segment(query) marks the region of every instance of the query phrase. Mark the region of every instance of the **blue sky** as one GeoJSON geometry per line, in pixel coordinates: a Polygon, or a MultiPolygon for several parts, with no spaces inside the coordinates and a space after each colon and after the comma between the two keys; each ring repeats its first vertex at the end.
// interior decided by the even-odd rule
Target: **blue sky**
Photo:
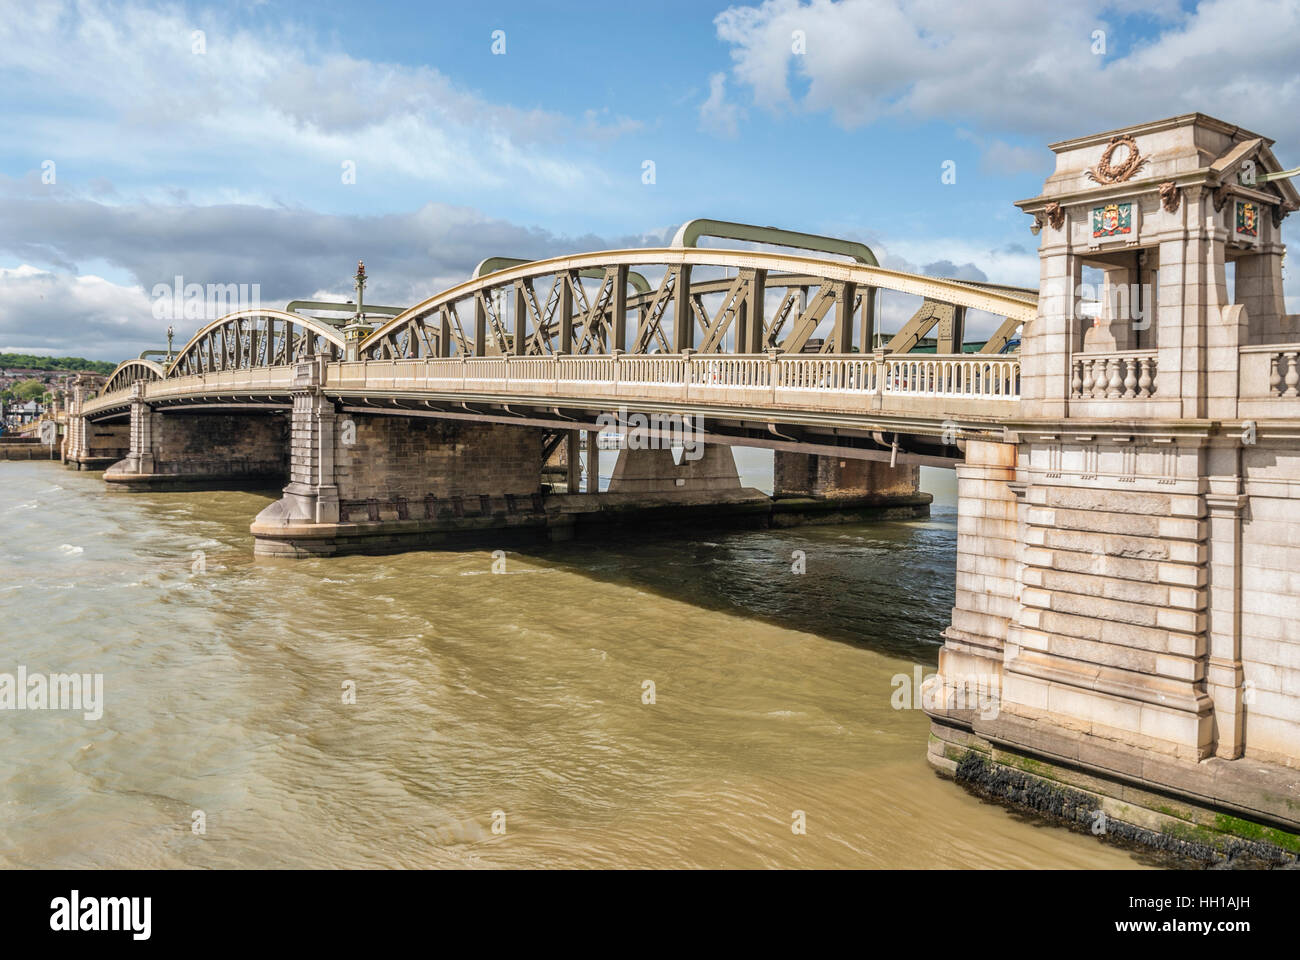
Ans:
{"type": "Polygon", "coordinates": [[[1300,4],[1295,0],[1212,2],[941,3],[936,0],[769,0],[761,3],[237,3],[220,5],[86,2],[5,4],[0,36],[0,348],[118,359],[158,344],[167,321],[153,318],[149,293],[160,282],[260,283],[264,301],[345,293],[357,257],[366,258],[375,298],[405,305],[461,278],[485,255],[538,256],[663,240],[681,221],[702,215],[865,239],[888,266],[1031,285],[1037,280],[1035,241],[1012,201],[1035,195],[1053,164],[1048,142],[1197,109],[1272,136],[1283,163],[1300,164],[1300,4]],[[944,162],[956,163],[956,184],[940,180],[944,162]],[[643,183],[644,162],[654,162],[654,184],[643,183]],[[504,53],[494,53],[494,31],[504,31],[504,53]],[[345,163],[355,163],[355,183],[343,183],[345,163]]]}

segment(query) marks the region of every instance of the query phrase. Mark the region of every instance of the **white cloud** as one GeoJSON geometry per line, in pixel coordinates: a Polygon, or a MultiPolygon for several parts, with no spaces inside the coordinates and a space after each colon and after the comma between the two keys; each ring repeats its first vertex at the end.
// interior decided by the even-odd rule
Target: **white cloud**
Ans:
{"type": "Polygon", "coordinates": [[[25,264],[13,269],[0,269],[0,341],[4,351],[77,356],[117,360],[165,342],[166,320],[154,320],[148,298],[141,287],[119,285],[94,275],[76,276],[65,273],[46,271],[25,264]]]}
{"type": "Polygon", "coordinates": [[[726,75],[720,72],[711,75],[709,79],[709,95],[699,108],[700,128],[706,132],[729,139],[737,138],[739,130],[740,111],[736,105],[727,100],[726,91],[726,75]]]}
{"type": "Polygon", "coordinates": [[[811,0],[768,0],[758,6],[728,8],[714,20],[718,37],[731,45],[734,79],[750,88],[756,104],[771,110],[829,111],[840,125],[851,128],[888,116],[976,123],[981,129],[1055,138],[1193,111],[1207,112],[1274,137],[1288,153],[1300,146],[1300,60],[1296,56],[1296,38],[1300,33],[1300,0],[1204,0],[1188,13],[1166,2],[1147,5],[1090,0],[1066,4],[1026,0],[1003,0],[998,5],[949,3],[938,0],[811,0]],[[1117,17],[1135,15],[1155,22],[1159,34],[1149,43],[1125,31],[1117,17]],[[792,56],[789,37],[796,28],[807,35],[807,53],[792,56]],[[1098,29],[1106,31],[1107,55],[1094,55],[1092,35],[1098,29]]]}
{"type": "MultiPolygon", "coordinates": [[[[110,204],[78,194],[0,177],[0,251],[29,266],[0,273],[0,340],[37,349],[43,343],[69,354],[88,341],[88,358],[117,359],[165,344],[166,321],[154,322],[147,292],[181,275],[185,284],[258,285],[262,304],[281,305],[291,299],[352,295],[351,277],[358,257],[364,257],[370,277],[369,302],[406,306],[467,278],[474,264],[489,256],[549,257],[571,252],[664,244],[670,230],[629,236],[563,236],[488,216],[473,208],[434,203],[392,214],[351,215],[241,204],[193,205],[126,201],[110,204]],[[112,284],[98,276],[76,276],[83,271],[107,272],[134,283],[112,284]]],[[[177,322],[177,336],[188,336],[193,325],[177,322]]]]}
{"type": "Polygon", "coordinates": [[[14,104],[7,118],[16,133],[72,168],[111,160],[139,171],[162,167],[220,174],[253,163],[260,172],[312,160],[338,181],[342,160],[358,160],[358,178],[396,175],[416,180],[483,187],[570,188],[601,181],[603,174],[571,146],[574,137],[602,142],[639,129],[638,122],[594,108],[579,117],[496,104],[458,85],[434,68],[363,60],[319,45],[314,38],[291,26],[265,27],[254,33],[237,27],[219,7],[190,15],[178,6],[147,7],[134,3],[109,6],[87,0],[77,4],[29,4],[9,9],[0,20],[0,80],[14,104]],[[206,53],[192,52],[192,33],[204,29],[206,53]]]}

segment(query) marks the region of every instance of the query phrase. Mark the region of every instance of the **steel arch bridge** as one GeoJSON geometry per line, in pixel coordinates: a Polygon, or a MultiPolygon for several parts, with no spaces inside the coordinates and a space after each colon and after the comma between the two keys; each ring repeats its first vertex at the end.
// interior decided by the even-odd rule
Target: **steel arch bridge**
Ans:
{"type": "Polygon", "coordinates": [[[147,402],[221,404],[288,403],[294,366],[315,359],[337,368],[334,381],[369,382],[357,369],[368,367],[391,388],[415,370],[403,362],[467,364],[454,367],[422,366],[415,390],[469,391],[480,401],[525,391],[531,399],[581,382],[592,397],[603,380],[611,397],[689,402],[712,396],[711,387],[733,387],[732,404],[763,396],[769,387],[773,404],[816,400],[818,410],[851,413],[864,409],[864,396],[892,394],[892,407],[903,412],[912,397],[921,401],[908,411],[926,419],[968,414],[986,420],[1011,416],[1019,391],[1018,357],[995,355],[1036,312],[1035,291],[911,274],[880,268],[865,246],[822,238],[805,238],[856,262],[803,253],[680,246],[601,251],[534,261],[493,258],[482,263],[474,276],[370,327],[357,325],[351,341],[339,322],[264,307],[236,311],[203,325],[167,365],[135,359],[120,365],[100,394],[82,406],[90,419],[122,416],[137,381],[147,402]],[[918,297],[922,303],[900,331],[878,338],[876,313],[879,290],[918,297]],[[969,309],[1002,319],[979,357],[960,353],[964,318],[969,309]],[[910,352],[936,326],[940,329],[938,355],[910,352]]]}

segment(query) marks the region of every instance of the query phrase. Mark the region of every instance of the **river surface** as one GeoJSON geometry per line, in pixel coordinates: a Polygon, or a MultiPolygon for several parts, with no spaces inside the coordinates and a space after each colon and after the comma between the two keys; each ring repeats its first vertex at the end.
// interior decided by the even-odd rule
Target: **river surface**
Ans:
{"type": "Polygon", "coordinates": [[[128,494],[107,490],[99,476],[45,463],[0,462],[0,672],[103,674],[103,716],[48,710],[0,710],[0,867],[682,867],[1136,867],[1139,859],[1092,837],[1023,818],[937,777],[925,761],[928,724],[922,712],[891,707],[892,677],[933,669],[953,595],[956,516],[941,505],[929,521],[573,542],[506,553],[503,573],[493,573],[492,548],[301,561],[254,561],[248,523],[272,496],[243,492],[128,494]],[[807,572],[792,572],[800,550],[807,572]],[[807,833],[794,833],[799,810],[807,833]]]}

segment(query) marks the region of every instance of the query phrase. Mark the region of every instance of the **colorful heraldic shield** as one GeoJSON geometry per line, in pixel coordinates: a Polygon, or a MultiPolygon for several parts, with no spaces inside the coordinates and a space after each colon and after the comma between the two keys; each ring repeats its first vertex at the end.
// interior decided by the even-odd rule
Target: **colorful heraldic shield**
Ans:
{"type": "Polygon", "coordinates": [[[1237,202],[1236,209],[1236,223],[1235,230],[1237,235],[1254,238],[1258,236],[1258,225],[1259,207],[1255,202],[1237,202]]]}
{"type": "Polygon", "coordinates": [[[1132,203],[1117,204],[1113,203],[1100,207],[1095,207],[1092,211],[1092,235],[1094,239],[1109,237],[1130,235],[1132,231],[1132,203]]]}

